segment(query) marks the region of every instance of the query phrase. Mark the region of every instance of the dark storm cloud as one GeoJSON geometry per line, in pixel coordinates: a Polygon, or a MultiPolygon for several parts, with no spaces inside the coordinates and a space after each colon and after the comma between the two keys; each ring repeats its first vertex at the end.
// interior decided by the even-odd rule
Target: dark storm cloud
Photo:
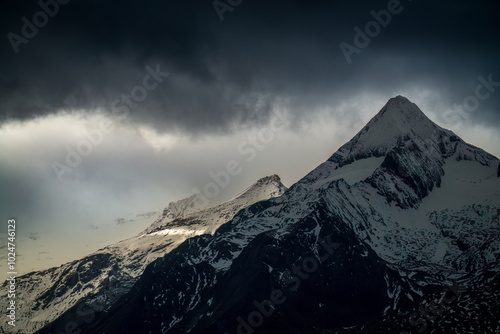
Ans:
{"type": "MultiPolygon", "coordinates": [[[[131,111],[130,119],[165,129],[176,127],[192,132],[207,131],[224,131],[231,122],[254,124],[265,122],[274,103],[281,98],[287,98],[293,112],[306,114],[319,106],[331,104],[364,92],[391,94],[399,89],[424,88],[440,92],[445,104],[461,103],[466,96],[473,94],[479,74],[486,78],[491,73],[495,81],[500,81],[498,33],[500,27],[497,1],[446,1],[438,2],[401,0],[402,12],[393,16],[391,22],[348,64],[339,47],[340,42],[353,43],[355,25],[363,29],[365,24],[373,19],[369,11],[387,9],[387,1],[244,1],[231,12],[225,12],[221,23],[211,0],[197,1],[73,1],[60,6],[59,13],[26,44],[19,45],[19,53],[15,54],[7,37],[8,32],[21,33],[23,15],[30,19],[40,8],[36,1],[7,3],[2,11],[0,82],[0,119],[27,119],[59,110],[110,108],[113,101],[139,84],[147,73],[144,67],[160,65],[161,70],[171,73],[147,98],[131,111]]],[[[478,122],[499,123],[500,94],[496,93],[482,103],[473,118],[478,122]]]]}

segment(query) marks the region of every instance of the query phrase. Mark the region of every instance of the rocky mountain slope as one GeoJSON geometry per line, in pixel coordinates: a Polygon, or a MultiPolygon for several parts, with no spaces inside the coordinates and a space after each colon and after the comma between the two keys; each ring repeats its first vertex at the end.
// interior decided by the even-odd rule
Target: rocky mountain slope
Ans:
{"type": "Polygon", "coordinates": [[[132,287],[109,309],[95,311],[91,317],[78,317],[77,305],[39,332],[46,333],[63,331],[70,322],[84,333],[372,333],[498,333],[500,329],[498,288],[500,265],[500,193],[499,160],[485,151],[466,143],[451,131],[443,129],[428,119],[418,107],[402,96],[390,100],[360,132],[327,160],[278,197],[258,202],[241,210],[229,221],[218,228],[213,235],[207,234],[190,238],[166,255],[150,263],[132,287]]]}
{"type": "MultiPolygon", "coordinates": [[[[85,314],[94,310],[105,310],[127,292],[151,262],[168,253],[190,237],[214,232],[219,226],[232,218],[237,211],[258,201],[282,194],[287,189],[276,174],[261,179],[238,196],[231,200],[211,208],[204,208],[195,195],[168,205],[161,216],[145,231],[137,236],[106,247],[82,259],[71,262],[58,267],[18,277],[16,285],[19,292],[17,299],[19,305],[17,311],[19,315],[14,330],[3,321],[0,326],[7,333],[32,333],[54,320],[73,307],[79,307],[80,313],[85,314]]],[[[5,295],[8,289],[2,288],[0,294],[0,307],[7,309],[7,299],[5,295]]]]}

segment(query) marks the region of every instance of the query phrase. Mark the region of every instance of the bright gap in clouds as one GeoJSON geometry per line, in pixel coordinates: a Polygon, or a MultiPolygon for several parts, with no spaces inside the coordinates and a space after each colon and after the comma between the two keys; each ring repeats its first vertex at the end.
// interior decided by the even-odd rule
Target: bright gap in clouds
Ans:
{"type": "MultiPolygon", "coordinates": [[[[249,138],[256,137],[263,128],[245,127],[235,123],[231,133],[190,136],[182,132],[160,133],[143,125],[136,125],[110,118],[99,112],[85,115],[80,112],[62,113],[21,123],[15,122],[4,124],[0,129],[0,179],[10,192],[1,192],[0,205],[3,219],[14,216],[18,221],[18,245],[20,270],[24,272],[58,265],[85,255],[109,244],[135,235],[151,224],[169,202],[193,195],[194,187],[201,189],[212,180],[208,172],[216,173],[225,169],[229,161],[236,160],[242,170],[212,202],[214,204],[231,198],[263,176],[278,174],[286,186],[290,186],[326,159],[358,132],[385,103],[389,97],[375,94],[364,94],[344,101],[311,108],[310,113],[296,118],[287,126],[279,128],[261,150],[255,150],[255,158],[250,160],[250,154],[241,154],[238,149],[241,144],[250,147],[249,138]],[[102,139],[92,146],[89,155],[81,157],[81,162],[62,175],[63,182],[59,181],[53,168],[54,161],[67,165],[68,147],[74,151],[98,129],[103,118],[114,124],[115,130],[103,134],[102,139]]],[[[439,97],[426,91],[394,92],[407,96],[438,124],[454,131],[465,140],[498,156],[500,152],[495,144],[500,138],[497,130],[476,126],[469,126],[465,123],[450,126],[439,121],[440,104],[439,97]]],[[[289,113],[285,104],[278,109],[289,113]]]]}
{"type": "Polygon", "coordinates": [[[228,161],[237,159],[243,171],[232,178],[228,186],[213,200],[213,204],[226,200],[240,192],[261,177],[275,173],[281,176],[285,184],[289,186],[325,159],[352,134],[347,123],[341,127],[325,112],[299,126],[281,127],[262,150],[256,150],[255,159],[248,161],[249,155],[242,155],[238,150],[239,145],[258,135],[260,129],[248,128],[228,134],[201,135],[190,137],[181,133],[165,134],[141,125],[136,126],[110,118],[115,126],[113,131],[94,137],[95,144],[89,145],[104,115],[98,112],[84,116],[80,112],[62,113],[21,123],[17,122],[4,124],[0,129],[0,158],[3,167],[0,173],[1,181],[8,185],[9,194],[3,193],[0,204],[3,217],[15,217],[18,221],[19,272],[44,269],[78,258],[109,244],[135,235],[151,224],[169,202],[192,195],[194,187],[201,189],[212,180],[208,173],[224,170],[228,161]],[[65,167],[60,173],[61,183],[54,169],[54,162],[65,167]],[[74,156],[81,148],[85,154],[75,160],[74,156]],[[157,212],[150,216],[143,214],[157,212]],[[69,155],[71,164],[66,160],[69,155]]]}

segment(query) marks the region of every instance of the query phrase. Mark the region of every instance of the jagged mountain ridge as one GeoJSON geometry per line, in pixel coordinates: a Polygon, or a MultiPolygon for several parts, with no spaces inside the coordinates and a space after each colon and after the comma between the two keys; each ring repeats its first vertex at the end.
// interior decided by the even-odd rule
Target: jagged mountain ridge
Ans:
{"type": "Polygon", "coordinates": [[[205,209],[207,205],[203,202],[198,194],[194,194],[187,198],[174,202],[170,202],[164,210],[160,218],[163,221],[167,220],[171,220],[184,217],[192,213],[205,209]]]}
{"type": "Polygon", "coordinates": [[[196,224],[197,230],[212,234],[222,223],[229,220],[241,209],[259,201],[279,196],[284,193],[287,189],[282,183],[278,175],[274,174],[260,179],[235,197],[221,204],[211,207],[205,208],[203,204],[203,200],[196,194],[184,200],[169,204],[161,216],[141,234],[149,234],[178,226],[185,227],[196,224]],[[199,208],[193,211],[185,211],[184,207],[193,208],[199,208]],[[179,206],[183,209],[178,210],[179,206]]]}
{"type": "MultiPolygon", "coordinates": [[[[17,289],[23,293],[18,296],[19,305],[18,314],[23,314],[17,321],[15,332],[8,328],[13,333],[32,333],[60,316],[76,305],[83,305],[100,310],[106,309],[130,288],[140,276],[149,263],[171,251],[189,237],[214,232],[218,226],[232,218],[237,211],[258,201],[280,195],[287,190],[277,175],[272,175],[259,180],[239,195],[227,202],[208,208],[194,195],[188,198],[169,203],[161,215],[148,229],[137,236],[108,246],[79,260],[73,261],[58,267],[21,276],[17,281],[17,289]]],[[[1,295],[8,289],[2,289],[1,295]]],[[[2,298],[4,303],[8,298],[2,298]]],[[[3,322],[0,327],[7,325],[3,322]]]]}
{"type": "MultiPolygon", "coordinates": [[[[442,129],[430,121],[405,98],[397,97],[388,102],[366,127],[329,159],[294,185],[282,196],[249,206],[219,228],[213,236],[205,235],[189,239],[174,251],[152,263],[130,291],[108,312],[100,312],[91,324],[81,324],[85,333],[236,333],[238,329],[266,333],[381,333],[418,330],[420,324],[408,329],[405,320],[424,298],[456,280],[466,288],[476,291],[498,281],[500,240],[490,237],[498,233],[500,206],[499,179],[497,175],[498,159],[483,151],[464,142],[450,131],[442,129]],[[273,313],[268,316],[255,304],[272,297],[272,291],[280,291],[286,302],[273,304],[273,313]],[[370,146],[370,137],[377,138],[390,124],[393,136],[370,146]],[[386,331],[383,320],[391,317],[402,319],[395,328],[386,331]],[[326,259],[319,251],[325,242],[337,246],[326,259]],[[462,225],[453,224],[456,217],[467,217],[462,225]],[[259,310],[262,320],[250,319],[259,310]],[[298,264],[302,264],[302,271],[296,272],[298,264]]],[[[499,319],[485,313],[490,322],[485,333],[494,333],[499,319]]],[[[42,333],[61,327],[67,317],[46,327],[42,333]]],[[[458,328],[465,334],[477,324],[472,323],[458,328]]],[[[490,298],[489,308],[498,310],[498,299],[490,298]]],[[[482,311],[470,308],[472,319],[482,311]]],[[[458,324],[459,319],[451,317],[458,324]]]]}

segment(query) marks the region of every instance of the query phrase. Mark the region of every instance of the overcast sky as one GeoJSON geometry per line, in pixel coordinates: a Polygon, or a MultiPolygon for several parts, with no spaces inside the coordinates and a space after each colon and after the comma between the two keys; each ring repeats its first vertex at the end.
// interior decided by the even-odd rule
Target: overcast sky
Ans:
{"type": "Polygon", "coordinates": [[[139,232],[157,217],[137,214],[160,212],[168,202],[192,195],[194,188],[201,190],[212,180],[209,172],[218,173],[236,161],[238,172],[210,201],[225,201],[261,177],[276,173],[288,187],[331,155],[377,113],[389,98],[401,94],[417,104],[436,123],[452,130],[467,141],[500,157],[500,92],[499,1],[282,1],[242,0],[160,1],[15,1],[0,4],[0,219],[17,218],[20,253],[26,269],[58,264],[139,232]]]}

